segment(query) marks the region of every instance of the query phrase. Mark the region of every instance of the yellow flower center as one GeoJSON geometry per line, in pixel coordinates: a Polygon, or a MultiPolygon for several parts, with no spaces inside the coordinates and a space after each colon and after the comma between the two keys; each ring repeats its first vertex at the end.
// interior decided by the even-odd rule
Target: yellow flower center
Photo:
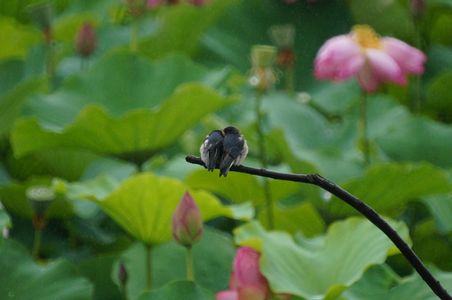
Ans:
{"type": "Polygon", "coordinates": [[[380,44],[381,44],[379,36],[370,26],[366,25],[355,25],[352,29],[352,33],[354,38],[362,48],[380,48],[380,44]]]}

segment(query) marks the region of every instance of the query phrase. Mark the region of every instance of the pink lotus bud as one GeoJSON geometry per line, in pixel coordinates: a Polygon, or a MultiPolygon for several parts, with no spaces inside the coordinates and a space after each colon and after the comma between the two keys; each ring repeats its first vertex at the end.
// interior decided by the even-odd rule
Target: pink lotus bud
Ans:
{"type": "Polygon", "coordinates": [[[267,300],[271,295],[270,289],[267,281],[260,271],[259,266],[259,260],[260,254],[250,247],[240,247],[237,251],[233,264],[233,271],[231,275],[230,286],[230,290],[224,291],[217,293],[216,298],[218,300],[267,300]]]}
{"type": "Polygon", "coordinates": [[[172,221],[172,228],[173,238],[179,243],[187,247],[191,246],[195,243],[201,238],[203,230],[203,225],[202,220],[199,209],[191,196],[187,191],[185,193],[175,211],[172,221]]]}
{"type": "Polygon", "coordinates": [[[95,49],[96,45],[96,36],[94,28],[92,24],[88,22],[85,22],[80,29],[76,37],[75,46],[79,54],[83,57],[87,57],[91,55],[95,49]]]}

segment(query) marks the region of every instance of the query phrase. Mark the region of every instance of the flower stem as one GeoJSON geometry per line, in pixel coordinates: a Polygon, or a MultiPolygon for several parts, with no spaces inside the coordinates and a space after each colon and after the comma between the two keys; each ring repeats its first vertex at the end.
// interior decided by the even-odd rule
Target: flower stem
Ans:
{"type": "Polygon", "coordinates": [[[294,91],[295,72],[295,71],[293,66],[287,66],[285,69],[285,76],[286,82],[285,80],[286,85],[286,89],[287,93],[292,94],[294,91]]]}
{"type": "MultiPolygon", "coordinates": [[[[423,101],[421,93],[421,76],[423,75],[417,75],[414,80],[414,95],[412,95],[411,100],[411,107],[413,112],[418,113],[421,111],[422,107],[423,101]]],[[[418,17],[414,17],[414,25],[416,41],[415,40],[416,46],[417,48],[422,50],[423,52],[425,47],[423,39],[422,26],[421,21],[418,17]]]]}
{"type": "MultiPolygon", "coordinates": [[[[265,139],[263,131],[263,120],[262,116],[263,114],[261,106],[262,104],[262,97],[263,93],[259,91],[256,95],[255,103],[256,123],[256,129],[258,137],[258,141],[259,155],[261,162],[262,168],[267,168],[267,160],[265,143],[265,139]]],[[[264,191],[265,203],[267,215],[267,221],[269,229],[274,229],[274,215],[273,202],[271,198],[271,194],[269,182],[266,178],[263,179],[264,187],[264,191]]]]}
{"type": "Polygon", "coordinates": [[[146,244],[146,286],[147,290],[151,290],[152,286],[152,276],[151,259],[151,248],[152,248],[150,244],[146,244]]]}
{"type": "Polygon", "coordinates": [[[187,280],[190,281],[194,281],[194,274],[193,259],[192,248],[191,246],[187,246],[186,249],[186,268],[187,280]]]}
{"type": "Polygon", "coordinates": [[[360,109],[359,130],[359,141],[360,147],[363,153],[365,162],[367,164],[371,163],[370,162],[369,144],[367,132],[367,94],[364,92],[361,93],[360,102],[360,109]]]}
{"type": "Polygon", "coordinates": [[[131,25],[131,31],[130,44],[130,48],[132,52],[137,52],[138,46],[138,27],[137,22],[138,21],[134,20],[131,25]]]}
{"type": "Polygon", "coordinates": [[[34,237],[32,252],[32,256],[34,259],[38,259],[40,254],[40,250],[42,241],[42,231],[44,230],[36,228],[35,230],[34,237]]]}

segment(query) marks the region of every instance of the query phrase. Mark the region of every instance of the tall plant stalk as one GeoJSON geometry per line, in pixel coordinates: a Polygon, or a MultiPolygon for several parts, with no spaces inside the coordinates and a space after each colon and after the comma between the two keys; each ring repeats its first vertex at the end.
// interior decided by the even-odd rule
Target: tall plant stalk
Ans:
{"type": "Polygon", "coordinates": [[[151,249],[152,251],[152,246],[148,244],[146,244],[146,286],[147,290],[151,290],[152,286],[152,260],[151,253],[152,255],[151,249]]]}
{"type": "MultiPolygon", "coordinates": [[[[259,157],[263,168],[267,168],[268,165],[267,158],[265,139],[263,128],[262,98],[263,94],[260,90],[256,93],[255,102],[256,126],[256,130],[258,139],[259,157]]],[[[264,190],[265,204],[267,216],[267,221],[269,229],[274,229],[274,210],[269,181],[265,178],[263,178],[264,190]]]]}
{"type": "Polygon", "coordinates": [[[186,247],[186,270],[187,280],[190,281],[194,281],[194,270],[193,259],[192,248],[193,247],[190,246],[186,247]]]}
{"type": "Polygon", "coordinates": [[[367,93],[363,92],[361,93],[360,102],[360,111],[359,126],[358,130],[359,134],[359,145],[363,154],[366,165],[370,163],[370,153],[368,135],[368,130],[367,125],[368,121],[367,116],[367,93]]]}

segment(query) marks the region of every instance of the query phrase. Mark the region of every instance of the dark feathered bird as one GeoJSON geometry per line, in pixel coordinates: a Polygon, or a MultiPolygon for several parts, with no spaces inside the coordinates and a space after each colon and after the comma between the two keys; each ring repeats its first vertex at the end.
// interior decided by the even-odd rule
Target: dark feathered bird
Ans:
{"type": "Polygon", "coordinates": [[[208,170],[209,171],[213,171],[217,166],[218,168],[223,152],[223,143],[224,135],[222,131],[218,130],[214,130],[208,135],[206,137],[200,148],[201,159],[205,164],[208,170]]]}
{"type": "Polygon", "coordinates": [[[223,152],[220,164],[219,166],[220,170],[220,177],[225,176],[226,178],[228,172],[232,165],[240,165],[246,157],[248,153],[248,147],[246,141],[243,136],[237,128],[230,126],[223,129],[224,136],[223,141],[223,152]]]}

